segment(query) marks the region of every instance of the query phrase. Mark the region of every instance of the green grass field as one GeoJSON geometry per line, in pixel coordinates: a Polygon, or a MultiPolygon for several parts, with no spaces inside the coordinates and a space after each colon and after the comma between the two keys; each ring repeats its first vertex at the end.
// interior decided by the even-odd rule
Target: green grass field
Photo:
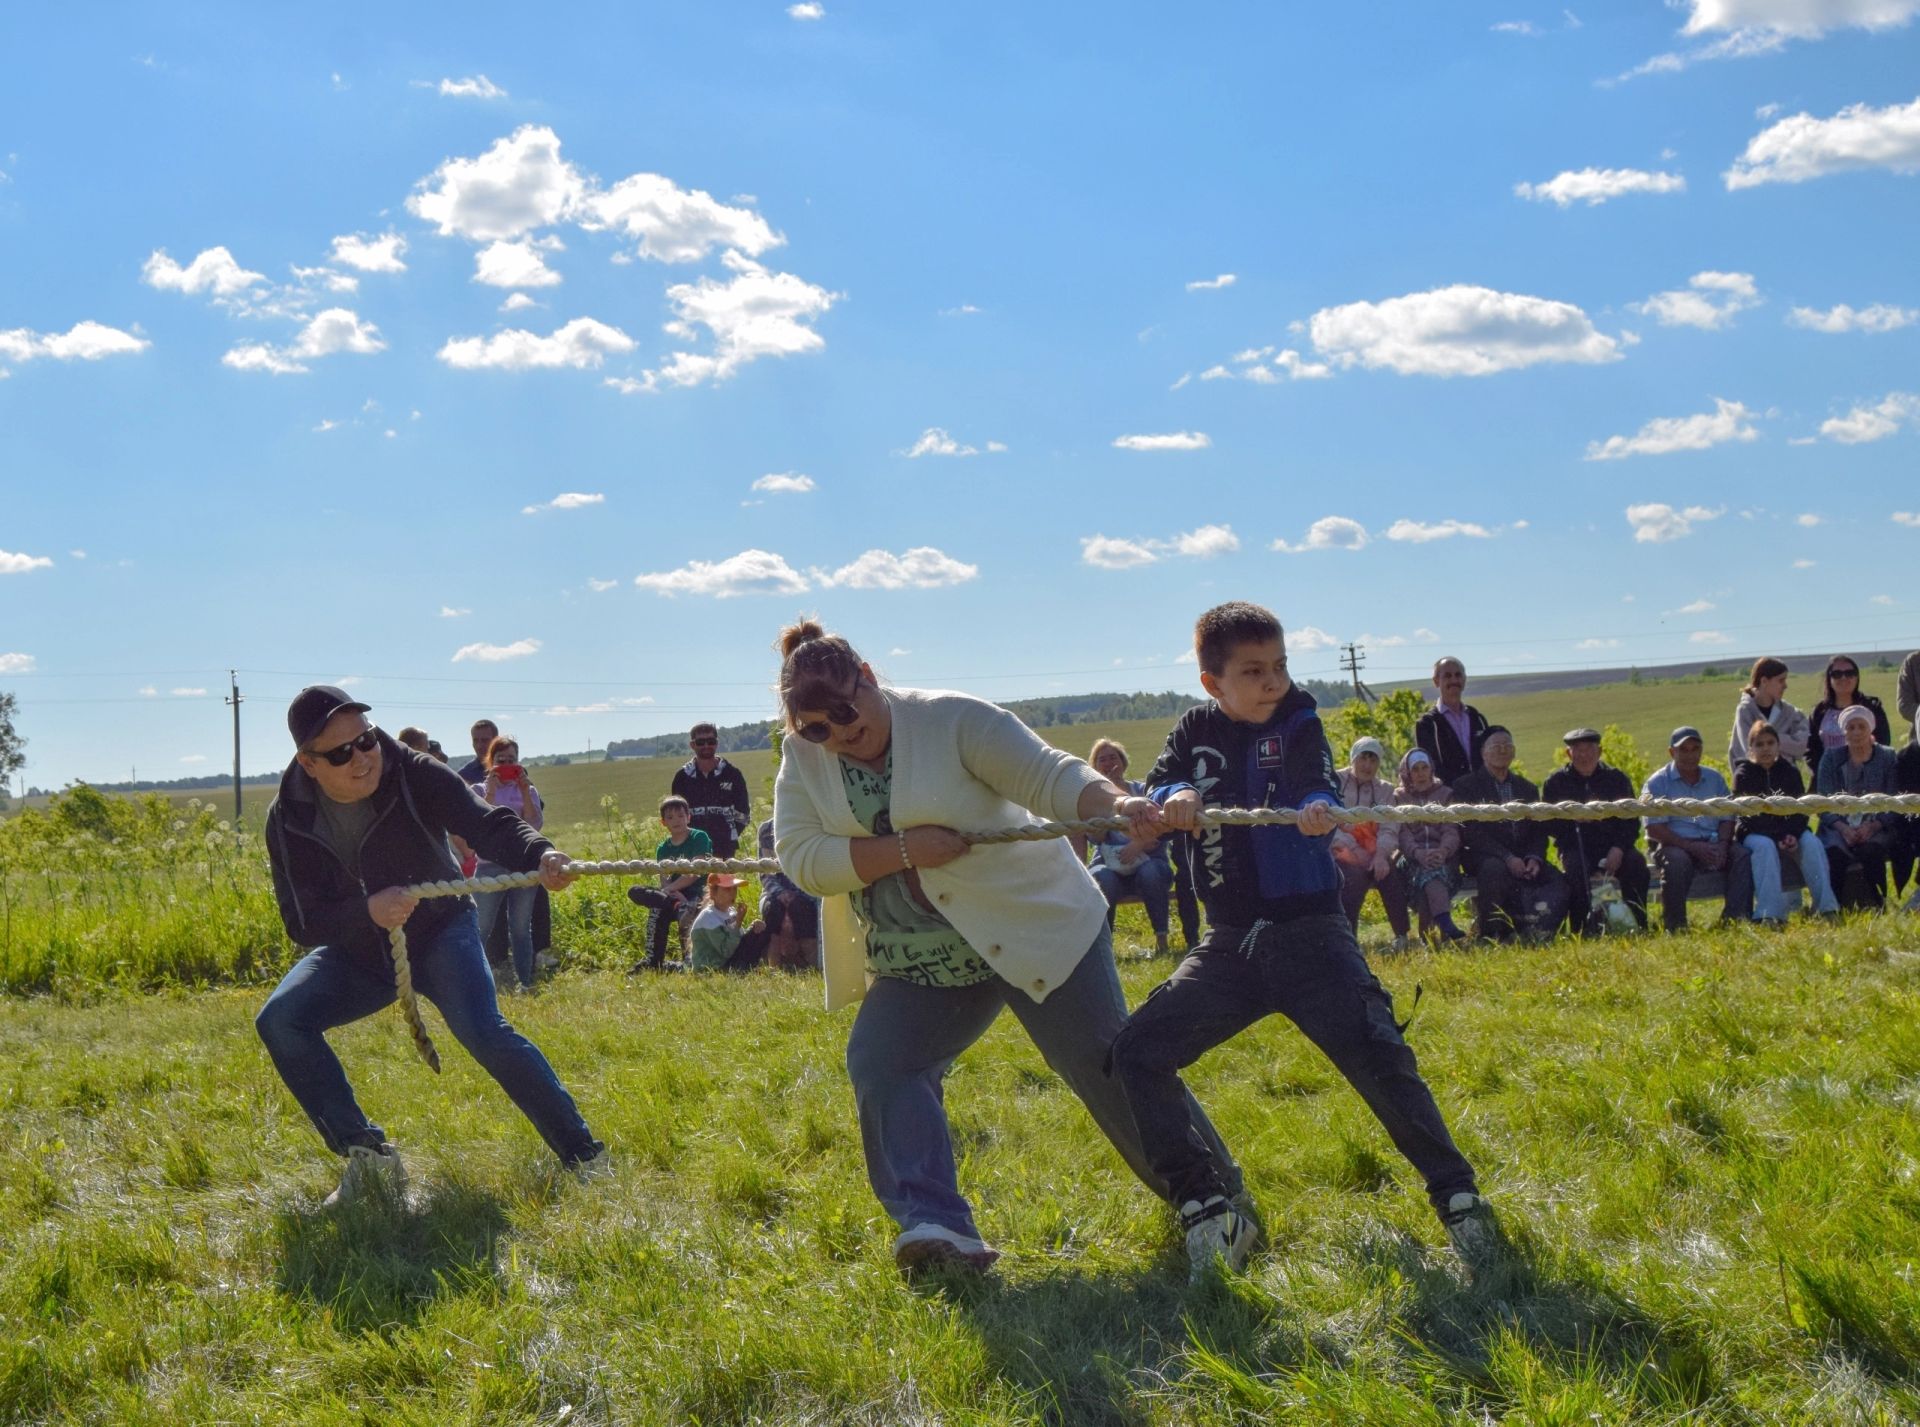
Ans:
{"type": "MultiPolygon", "coordinates": [[[[907,1287],[887,1259],[889,1231],[866,1188],[841,1054],[850,1017],[823,1013],[815,979],[644,977],[568,972],[510,1013],[548,1052],[619,1159],[618,1177],[584,1188],[558,1177],[529,1127],[442,1032],[446,1075],[423,1070],[392,1011],[336,1034],[364,1101],[407,1152],[416,1184],[405,1206],[320,1210],[335,1171],[252,1035],[260,989],[0,1002],[0,1421],[75,1423],[1527,1423],[1904,1423],[1920,1418],[1920,992],[1920,925],[1878,917],[1768,936],[1740,931],[1410,957],[1381,965],[1404,1013],[1424,987],[1411,1042],[1520,1249],[1518,1272],[1491,1289],[1463,1282],[1411,1177],[1357,1099],[1290,1027],[1269,1021],[1199,1064],[1192,1080],[1249,1171],[1271,1238],[1243,1276],[1191,1291],[1170,1217],[1127,1173],[1008,1017],[957,1064],[948,1088],[967,1186],[1007,1258],[988,1281],[907,1287]]],[[[1127,991],[1137,1002],[1167,967],[1128,962],[1127,991]]]]}

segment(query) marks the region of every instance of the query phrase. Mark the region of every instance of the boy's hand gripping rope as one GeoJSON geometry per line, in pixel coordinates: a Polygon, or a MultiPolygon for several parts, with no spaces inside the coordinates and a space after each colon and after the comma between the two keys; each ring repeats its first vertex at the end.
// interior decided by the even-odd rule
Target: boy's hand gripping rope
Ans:
{"type": "MultiPolygon", "coordinates": [[[[1655,816],[1728,818],[1754,814],[1920,814],[1920,794],[1874,795],[1745,796],[1698,799],[1632,799],[1579,803],[1431,804],[1358,808],[1327,807],[1335,825],[1597,820],[1655,816]]],[[[570,876],[623,876],[723,872],[776,873],[782,870],[776,858],[704,858],[662,861],[653,859],[569,861],[564,870],[570,876]]],[[[994,845],[1129,829],[1131,820],[1115,816],[1069,821],[1040,821],[1017,827],[961,834],[969,845],[994,845]]],[[[439,1058],[421,1014],[413,984],[404,926],[389,931],[398,1003],[420,1057],[437,1073],[439,1058]]],[[[401,890],[421,899],[526,887],[539,883],[541,874],[537,871],[413,884],[401,890]]],[[[1290,825],[1299,822],[1300,812],[1293,808],[1249,809],[1213,808],[1198,813],[1200,826],[1290,825]]]]}

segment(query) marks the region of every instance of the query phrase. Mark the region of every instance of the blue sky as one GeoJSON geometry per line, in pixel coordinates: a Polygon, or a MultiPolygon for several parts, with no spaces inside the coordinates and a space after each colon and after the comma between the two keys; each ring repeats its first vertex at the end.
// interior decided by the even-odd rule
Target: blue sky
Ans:
{"type": "Polygon", "coordinates": [[[11,8],[0,22],[0,370],[0,686],[19,695],[32,783],[218,771],[231,757],[224,670],[242,669],[249,773],[284,762],[283,701],[305,681],[350,678],[389,728],[417,721],[455,745],[472,715],[495,713],[536,753],[770,711],[771,637],[798,610],[817,610],[896,679],[1002,696],[1188,685],[1191,617],[1221,598],[1256,598],[1282,614],[1300,673],[1333,675],[1337,641],[1365,639],[1370,677],[1414,677],[1443,649],[1481,671],[1911,645],[1920,441],[1920,0],[1690,0],[1607,5],[886,7],[827,0],[816,6],[348,7],[11,8]]]}

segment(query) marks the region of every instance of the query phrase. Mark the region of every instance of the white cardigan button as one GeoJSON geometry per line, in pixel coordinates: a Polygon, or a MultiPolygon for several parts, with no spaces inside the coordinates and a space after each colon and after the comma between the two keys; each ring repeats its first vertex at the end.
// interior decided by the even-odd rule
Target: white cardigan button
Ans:
{"type": "Polygon", "coordinates": [[[997,956],[1001,954],[1003,949],[999,944],[993,944],[986,949],[989,956],[997,956]]]}
{"type": "Polygon", "coordinates": [[[1033,985],[1034,990],[1043,992],[1046,988],[1046,983],[1044,978],[1035,978],[1033,985]]]}
{"type": "Polygon", "coordinates": [[[936,900],[943,905],[950,901],[950,893],[942,892],[936,895],[936,900]]]}

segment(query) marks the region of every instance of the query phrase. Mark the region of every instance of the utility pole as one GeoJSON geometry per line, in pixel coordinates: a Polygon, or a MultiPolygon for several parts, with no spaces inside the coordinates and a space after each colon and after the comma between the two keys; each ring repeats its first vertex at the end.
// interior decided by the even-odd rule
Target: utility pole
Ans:
{"type": "Polygon", "coordinates": [[[1364,662],[1364,649],[1353,642],[1342,646],[1341,668],[1351,676],[1356,698],[1371,705],[1373,701],[1371,693],[1362,683],[1359,677],[1359,671],[1364,662]]]}
{"type": "Polygon", "coordinates": [[[240,707],[243,700],[237,685],[237,670],[230,669],[230,695],[225,701],[233,710],[233,766],[234,820],[237,825],[241,817],[242,807],[240,707]]]}

